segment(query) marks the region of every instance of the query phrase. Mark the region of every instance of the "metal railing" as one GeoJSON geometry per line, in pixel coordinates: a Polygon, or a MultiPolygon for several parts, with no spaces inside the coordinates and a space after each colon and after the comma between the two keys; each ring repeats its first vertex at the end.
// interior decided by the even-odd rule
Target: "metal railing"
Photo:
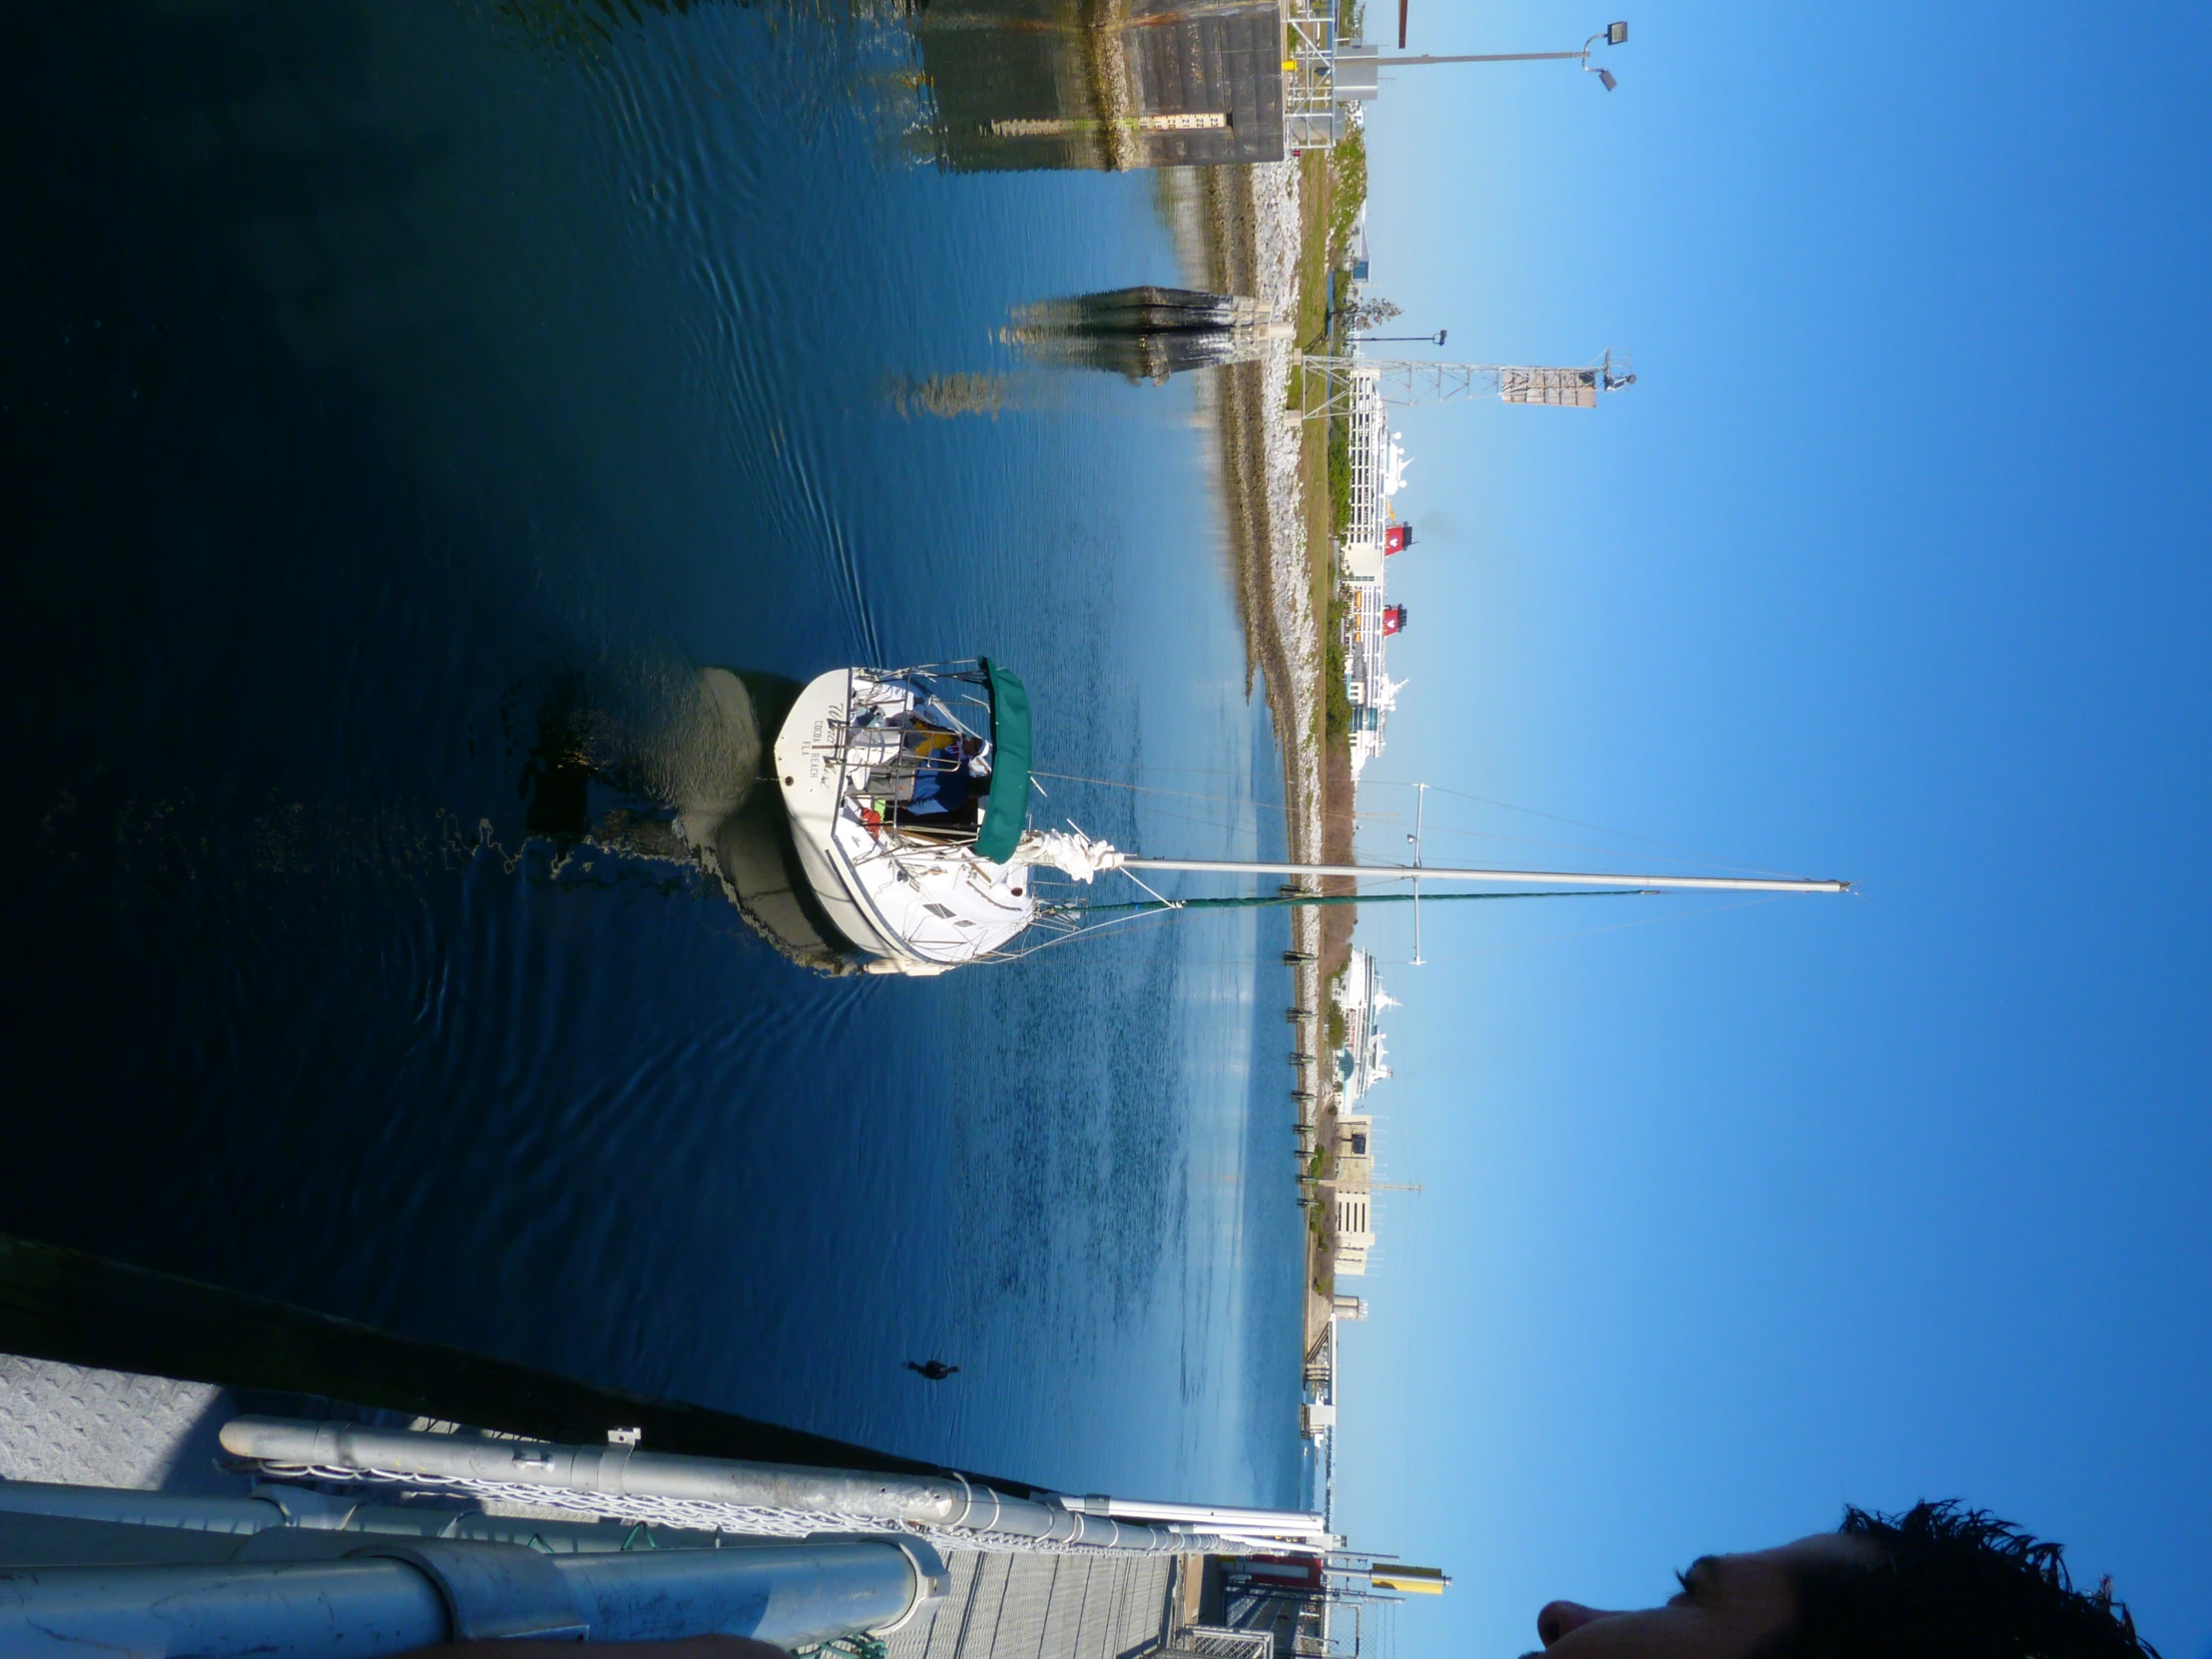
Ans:
{"type": "Polygon", "coordinates": [[[1345,135],[1347,118],[1336,88],[1335,62],[1339,41],[1338,0],[1286,0],[1285,125],[1287,146],[1293,150],[1330,150],[1345,135]]]}
{"type": "Polygon", "coordinates": [[[942,813],[940,823],[912,812],[917,794],[933,793],[956,776],[968,772],[992,732],[987,684],[979,669],[964,663],[894,671],[853,673],[845,720],[825,739],[829,762],[839,781],[839,795],[871,832],[933,843],[973,841],[977,827],[975,810],[988,779],[976,779],[962,795],[959,809],[942,813]]]}
{"type": "Polygon", "coordinates": [[[1320,1517],[1306,1513],[1053,1494],[1047,1498],[1015,1496],[951,1474],[935,1477],[891,1476],[641,1451],[630,1445],[565,1445],[249,1416],[225,1424],[221,1442],[232,1456],[252,1463],[265,1478],[333,1481],[447,1492],[658,1525],[766,1535],[880,1532],[936,1538],[963,1548],[1050,1552],[1074,1549],[1173,1555],[1233,1554],[1247,1547],[1311,1551],[1335,1546],[1320,1517]]]}
{"type": "Polygon", "coordinates": [[[714,1535],[661,1532],[636,1545],[643,1528],[527,1520],[425,1506],[377,1506],[300,1490],[259,1488],[251,1498],[206,1497],[0,1481],[0,1513],[35,1524],[13,1531],[5,1596],[0,1596],[0,1651],[15,1659],[90,1653],[144,1659],[189,1652],[210,1659],[273,1653],[341,1651],[368,1659],[448,1642],[533,1636],[565,1640],[631,1641],[733,1633],[796,1649],[849,1636],[895,1632],[950,1588],[942,1556],[916,1537],[789,1539],[728,1548],[714,1535]],[[69,1523],[67,1530],[38,1531],[38,1518],[69,1523]]]}
{"type": "Polygon", "coordinates": [[[1193,1624],[1181,1627],[1164,1653],[1181,1659],[1274,1659],[1275,1641],[1272,1632],[1193,1624]]]}
{"type": "Polygon", "coordinates": [[[1349,516],[1343,543],[1349,548],[1362,548],[1373,560],[1379,581],[1382,552],[1383,512],[1382,491],[1387,441],[1386,422],[1376,373],[1356,374],[1348,402],[1349,516]]]}

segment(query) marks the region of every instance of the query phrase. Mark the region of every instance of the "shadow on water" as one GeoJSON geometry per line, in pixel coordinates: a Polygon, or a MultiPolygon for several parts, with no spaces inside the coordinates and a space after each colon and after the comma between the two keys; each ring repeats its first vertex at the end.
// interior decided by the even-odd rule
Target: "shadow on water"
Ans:
{"type": "Polygon", "coordinates": [[[478,0],[484,9],[531,42],[591,58],[620,44],[624,35],[645,25],[648,13],[660,17],[683,16],[718,5],[776,11],[828,20],[878,23],[909,19],[925,9],[931,0],[478,0]]]}
{"type": "Polygon", "coordinates": [[[0,257],[16,311],[0,378],[18,556],[5,571],[4,680],[10,708],[43,712],[21,731],[5,792],[36,828],[43,870],[18,919],[50,910],[63,950],[98,956],[98,935],[62,921],[59,903],[97,889],[110,916],[140,934],[205,922],[212,895],[276,876],[404,885],[463,849],[442,807],[491,734],[468,710],[471,664],[510,623],[516,574],[556,566],[572,585],[589,577],[573,549],[594,537],[593,511],[580,499],[523,538],[486,498],[483,482],[538,446],[532,420],[463,309],[444,292],[413,209],[451,150],[435,123],[381,120],[363,93],[376,74],[367,8],[236,0],[229,4],[48,8],[24,19],[1,117],[23,167],[0,209],[0,257]],[[442,658],[392,649],[429,624],[453,636],[442,658]],[[383,785],[393,774],[445,775],[409,801],[383,785]]]}
{"type": "Polygon", "coordinates": [[[761,763],[802,687],[782,676],[712,667],[701,671],[688,694],[664,700],[646,726],[626,725],[593,698],[587,676],[573,671],[553,676],[544,690],[522,779],[526,831],[533,840],[560,849],[551,866],[556,875],[578,851],[595,850],[625,858],[705,868],[758,934],[797,964],[835,976],[861,971],[863,958],[832,925],[804,874],[780,792],[761,763]]]}
{"type": "Polygon", "coordinates": [[[239,738],[192,718],[206,701],[293,690],[267,703],[284,740],[307,740],[321,704],[295,691],[332,671],[312,626],[274,639],[247,606],[209,617],[207,595],[243,586],[267,609],[344,607],[358,623],[386,608],[393,578],[440,584],[458,607],[470,600],[451,572],[343,530],[381,516],[362,507],[422,497],[404,470],[364,478],[363,371],[369,360],[450,353],[453,342],[434,309],[403,315],[379,296],[419,286],[420,254],[395,211],[443,149],[435,135],[403,137],[358,124],[347,113],[366,70],[365,12],[345,5],[245,4],[201,10],[157,5],[44,9],[22,19],[4,104],[10,155],[43,159],[19,170],[0,210],[0,245],[14,313],[0,384],[17,552],[5,575],[6,684],[13,708],[45,711],[20,733],[8,793],[26,792],[56,860],[80,879],[132,886],[132,863],[165,858],[194,880],[226,839],[267,863],[291,861],[305,808],[241,783],[254,768],[239,738]],[[305,521],[271,483],[295,468],[314,476],[330,512],[305,521]],[[185,644],[157,657],[148,641],[185,644]]]}
{"type": "MultiPolygon", "coordinates": [[[[160,1486],[167,1491],[209,1490],[223,1422],[242,1411],[361,1420],[390,1412],[395,1427],[425,1417],[558,1442],[598,1442],[611,1425],[638,1425],[661,1452],[923,1474],[939,1472],[939,1466],[726,1412],[584,1383],[558,1374],[403,1338],[349,1320],[0,1232],[0,1352],[254,1391],[245,1398],[217,1396],[172,1447],[160,1486]]],[[[1021,1480],[982,1475],[1002,1490],[1029,1491],[1021,1480]]]]}
{"type": "MultiPolygon", "coordinates": [[[[850,120],[808,147],[744,110],[718,128],[674,93],[687,35],[759,105],[834,98],[877,37],[675,14],[606,75],[514,50],[476,9],[430,0],[129,4],[27,11],[0,68],[0,122],[23,164],[0,202],[0,270],[16,308],[0,352],[0,426],[15,543],[0,573],[0,677],[12,739],[0,810],[28,831],[0,976],[0,1062],[23,1100],[0,1171],[0,1226],[599,1383],[695,1399],[940,1460],[1006,1461],[1062,1483],[1277,1488],[1296,1374],[1262,1360],[1295,1342],[1295,1312],[1246,1241],[1292,1231],[1272,1162],[1243,1189],[1185,1184],[1186,1166],[1239,1176],[1260,1144],[1243,966],[1210,966],[1164,929],[928,987],[795,973],[739,923],[726,896],[804,952],[775,798],[659,742],[698,714],[700,660],[807,671],[859,657],[870,614],[1027,653],[1057,710],[1065,772],[1130,780],[1149,763],[1270,777],[1206,588],[1172,553],[1200,498],[1159,488],[1159,513],[1115,515],[1156,433],[1009,421],[1020,468],[982,468],[950,424],[848,418],[832,397],[791,399],[772,445],[759,412],[796,379],[786,357],[723,348],[788,331],[796,247],[854,276],[843,291],[986,294],[940,315],[988,328],[1014,293],[1105,287],[1136,262],[1094,223],[1109,181],[889,179],[850,120]],[[1186,1340],[1229,1436],[1189,1453],[1159,1443],[1186,1340]],[[960,1399],[915,1398],[904,1357],[939,1350],[964,1365],[960,1399]],[[678,222],[632,187],[685,169],[702,225],[678,222]],[[716,273],[704,298],[668,274],[716,273]]],[[[840,373],[863,387],[902,349],[894,315],[860,307],[840,373]]],[[[1127,837],[1136,802],[1053,782],[1057,811],[1127,837]]],[[[776,687],[735,673],[764,732],[776,687]]],[[[1174,832],[1230,849],[1221,827],[1167,820],[1174,832]]]]}

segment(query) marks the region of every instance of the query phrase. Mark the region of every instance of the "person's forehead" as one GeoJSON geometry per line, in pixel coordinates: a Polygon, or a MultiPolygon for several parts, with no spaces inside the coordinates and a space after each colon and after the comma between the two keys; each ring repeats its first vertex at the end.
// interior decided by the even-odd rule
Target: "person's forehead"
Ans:
{"type": "Polygon", "coordinates": [[[1865,1539],[1844,1533],[1826,1532],[1805,1536],[1785,1544],[1724,1559],[1749,1564],[1770,1564],[1784,1569],[1836,1564],[1855,1564],[1869,1561],[1876,1553],[1874,1546],[1865,1539]]]}

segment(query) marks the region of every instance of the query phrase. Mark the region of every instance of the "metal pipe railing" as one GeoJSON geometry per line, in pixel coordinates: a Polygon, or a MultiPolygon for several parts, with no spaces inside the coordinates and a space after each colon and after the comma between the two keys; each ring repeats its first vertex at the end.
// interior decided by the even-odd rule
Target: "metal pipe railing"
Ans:
{"type": "Polygon", "coordinates": [[[725,1550],[699,1549],[566,1556],[554,1560],[593,1640],[647,1641],[714,1633],[747,1635],[787,1649],[805,1648],[863,1631],[880,1636],[896,1630],[949,1585],[940,1562],[927,1545],[913,1541],[843,1539],[725,1550]]]}
{"type": "Polygon", "coordinates": [[[198,1659],[241,1659],[248,1654],[341,1652],[369,1659],[442,1643],[454,1634],[445,1605],[430,1577],[398,1559],[365,1559],[328,1562],[111,1567],[37,1567],[0,1570],[0,1650],[14,1659],[79,1659],[94,1651],[109,1659],[161,1659],[187,1653],[198,1659]]]}
{"type": "MultiPolygon", "coordinates": [[[[728,1549],[698,1548],[554,1555],[512,1543],[421,1539],[412,1541],[363,1540],[351,1554],[336,1559],[86,1566],[35,1566],[0,1569],[0,1655],[29,1659],[102,1653],[112,1659],[220,1659],[269,1653],[339,1653],[373,1659],[451,1640],[475,1641],[527,1636],[598,1641],[643,1641],[728,1633],[797,1649],[855,1634],[893,1632],[944,1591],[948,1581],[940,1558],[918,1540],[836,1539],[728,1549]]],[[[308,1547],[341,1548],[349,1540],[324,1532],[301,1541],[308,1547]]]]}
{"type": "Polygon", "coordinates": [[[633,1548],[716,1548],[753,1539],[728,1539],[709,1531],[653,1524],[641,1535],[637,1523],[594,1519],[558,1520],[489,1514],[480,1510],[413,1504],[378,1504],[358,1498],[338,1498],[304,1487],[280,1483],[263,1484],[248,1498],[194,1497],[130,1489],[0,1480],[0,1513],[245,1536],[287,1527],[305,1531],[340,1531],[388,1537],[412,1537],[526,1544],[554,1553],[608,1553],[633,1548]]]}
{"type": "Polygon", "coordinates": [[[0,1512],[53,1518],[173,1528],[221,1534],[250,1535],[288,1524],[281,1505],[265,1497],[192,1497],[160,1492],[0,1479],[0,1512]]]}
{"type": "Polygon", "coordinates": [[[1084,1512],[1086,1500],[1041,1501],[1011,1496],[953,1474],[935,1478],[852,1472],[652,1452],[625,1445],[565,1445],[261,1417],[240,1417],[224,1426],[221,1444],[234,1455],[276,1465],[388,1471],[392,1473],[782,1511],[902,1527],[919,1526],[995,1534],[1053,1544],[1154,1553],[1241,1553],[1219,1534],[1273,1534],[1273,1512],[1208,1510],[1209,1515],[1241,1522],[1199,1530],[1084,1512]]]}

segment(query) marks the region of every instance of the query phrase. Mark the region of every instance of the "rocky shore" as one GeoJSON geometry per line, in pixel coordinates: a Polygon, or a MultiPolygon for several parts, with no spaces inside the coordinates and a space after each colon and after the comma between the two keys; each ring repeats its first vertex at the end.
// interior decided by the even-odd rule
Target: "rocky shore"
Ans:
{"type": "MultiPolygon", "coordinates": [[[[1326,831],[1342,817],[1344,852],[1350,854],[1350,775],[1343,764],[1341,809],[1327,810],[1337,795],[1323,742],[1324,655],[1312,560],[1330,551],[1309,546],[1305,423],[1290,402],[1297,340],[1277,343],[1265,358],[1207,376],[1202,394],[1218,444],[1218,464],[1250,677],[1257,675],[1270,705],[1284,760],[1289,855],[1300,862],[1330,856],[1339,837],[1326,831]]],[[[1214,291],[1255,295],[1274,304],[1280,317],[1298,316],[1302,214],[1300,165],[1292,162],[1176,172],[1165,183],[1190,281],[1214,291]]],[[[1296,1049],[1313,1057],[1303,1085],[1326,1096],[1324,1015],[1328,978],[1350,937],[1351,909],[1299,908],[1292,913],[1292,1006],[1312,1012],[1293,1028],[1296,1049]]],[[[1308,1267],[1308,1346],[1328,1316],[1329,1303],[1314,1287],[1324,1276],[1327,1238],[1323,1229],[1308,1267]]],[[[1325,1098],[1301,1113],[1325,1146],[1333,1103],[1325,1098]]]]}
{"type": "MultiPolygon", "coordinates": [[[[1249,667],[1264,687],[1283,747],[1292,855],[1306,858],[1319,850],[1321,831],[1321,640],[1313,601],[1301,468],[1302,421],[1288,403],[1296,341],[1277,342],[1262,360],[1235,365],[1204,380],[1201,395],[1218,440],[1218,461],[1249,667]]],[[[1271,302],[1282,316],[1296,315],[1301,180],[1296,162],[1178,172],[1168,184],[1192,281],[1219,291],[1251,294],[1271,302]]]]}

